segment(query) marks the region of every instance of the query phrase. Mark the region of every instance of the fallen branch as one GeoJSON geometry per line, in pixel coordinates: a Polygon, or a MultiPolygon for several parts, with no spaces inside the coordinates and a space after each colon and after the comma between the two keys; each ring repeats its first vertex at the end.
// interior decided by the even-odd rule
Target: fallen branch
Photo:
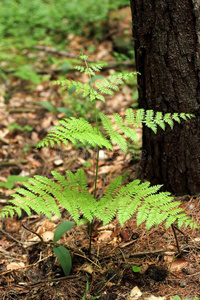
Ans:
{"type": "Polygon", "coordinates": [[[0,162],[0,167],[4,167],[15,166],[21,164],[27,164],[29,161],[25,159],[24,160],[16,161],[4,161],[0,162]]]}
{"type": "MultiPolygon", "coordinates": [[[[54,48],[37,45],[33,47],[35,48],[35,49],[47,52],[56,54],[58,55],[67,57],[72,58],[79,60],[81,60],[82,59],[78,56],[68,52],[58,50],[54,48]]],[[[103,70],[110,69],[114,68],[114,69],[121,66],[131,67],[135,67],[135,63],[134,62],[130,60],[131,61],[124,61],[120,62],[116,61],[105,61],[107,64],[107,66],[105,66],[101,69],[103,70]]],[[[93,60],[88,59],[87,61],[90,63],[96,63],[99,61],[93,60]]],[[[53,70],[53,72],[57,72],[59,70],[53,70]]],[[[71,70],[72,69],[68,70],[71,71],[71,70]]]]}

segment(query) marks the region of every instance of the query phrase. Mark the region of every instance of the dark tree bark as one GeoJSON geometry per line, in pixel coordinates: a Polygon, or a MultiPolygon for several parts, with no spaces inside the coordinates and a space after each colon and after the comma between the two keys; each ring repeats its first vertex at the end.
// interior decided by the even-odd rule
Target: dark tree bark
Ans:
{"type": "Polygon", "coordinates": [[[200,192],[200,0],[131,0],[131,5],[133,24],[133,35],[135,44],[136,68],[142,74],[138,76],[139,96],[139,106],[146,109],[151,109],[165,113],[182,112],[195,114],[196,118],[188,122],[182,121],[180,125],[175,125],[173,131],[168,127],[165,132],[159,129],[157,136],[145,126],[143,130],[143,148],[146,152],[146,157],[141,161],[143,178],[147,179],[154,184],[164,184],[165,189],[177,195],[192,194],[196,194],[200,192]]]}

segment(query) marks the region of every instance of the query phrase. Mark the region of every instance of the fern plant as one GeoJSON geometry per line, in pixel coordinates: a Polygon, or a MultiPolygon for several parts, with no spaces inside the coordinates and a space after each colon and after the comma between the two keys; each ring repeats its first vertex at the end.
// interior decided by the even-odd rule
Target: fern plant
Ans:
{"type": "Polygon", "coordinates": [[[75,87],[77,93],[81,94],[83,98],[88,97],[93,102],[95,110],[95,125],[90,124],[86,119],[73,117],[64,119],[59,121],[59,125],[50,130],[45,138],[38,143],[37,148],[48,146],[53,147],[55,143],[59,145],[63,142],[67,147],[71,142],[74,146],[79,142],[85,146],[88,144],[96,149],[97,153],[96,167],[94,177],[95,186],[93,196],[89,193],[85,176],[83,170],[79,170],[74,174],[67,170],[65,176],[55,171],[52,171],[52,179],[41,176],[36,176],[25,183],[23,188],[17,188],[9,205],[3,208],[0,212],[1,217],[12,217],[16,212],[20,217],[22,209],[30,216],[33,209],[38,215],[42,213],[50,219],[54,213],[61,218],[60,209],[61,207],[66,209],[77,223],[79,222],[80,211],[90,222],[90,243],[89,252],[91,248],[92,225],[94,217],[98,218],[106,224],[110,222],[116,215],[122,227],[135,213],[137,220],[137,226],[145,222],[147,230],[164,222],[167,228],[175,222],[179,228],[183,225],[198,228],[197,224],[188,216],[180,206],[180,202],[174,201],[172,196],[167,192],[159,192],[161,185],[151,186],[149,182],[141,183],[138,179],[131,182],[124,186],[122,176],[119,176],[112,181],[101,198],[97,200],[97,184],[99,161],[99,149],[104,148],[112,151],[113,144],[117,144],[123,152],[127,152],[129,140],[137,143],[137,135],[134,128],[143,125],[147,126],[156,133],[159,126],[163,131],[168,124],[172,129],[175,121],[180,123],[182,118],[185,121],[193,117],[193,115],[184,113],[164,114],[150,110],[139,109],[136,112],[132,109],[127,109],[123,118],[117,112],[113,116],[113,122],[104,114],[97,110],[97,101],[105,101],[105,95],[113,95],[115,91],[119,91],[119,85],[123,84],[131,77],[137,75],[134,73],[118,73],[111,76],[109,78],[94,82],[93,77],[102,68],[102,64],[94,64],[88,65],[87,56],[81,55],[82,60],[85,62],[85,67],[79,65],[76,69],[89,76],[88,84],[77,82],[71,80],[59,81],[55,81],[54,84],[65,86],[69,89],[75,87]]]}

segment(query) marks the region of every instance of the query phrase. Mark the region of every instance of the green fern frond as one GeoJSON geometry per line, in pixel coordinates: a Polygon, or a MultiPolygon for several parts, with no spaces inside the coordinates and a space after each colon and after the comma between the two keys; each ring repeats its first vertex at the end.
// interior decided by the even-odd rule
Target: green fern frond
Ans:
{"type": "Polygon", "coordinates": [[[134,109],[129,108],[127,110],[126,108],[125,115],[125,119],[127,126],[132,125],[135,123],[135,114],[133,110],[134,109]]]}
{"type": "Polygon", "coordinates": [[[163,115],[162,112],[156,112],[155,114],[153,110],[149,110],[139,109],[135,112],[131,109],[130,108],[126,110],[125,116],[125,120],[126,124],[130,126],[131,125],[135,127],[141,127],[142,123],[149,127],[151,129],[156,133],[157,131],[157,125],[161,127],[164,131],[165,129],[165,123],[169,125],[172,129],[175,121],[179,123],[180,123],[180,118],[184,119],[185,120],[190,119],[195,116],[191,114],[180,113],[182,114],[175,113],[173,114],[167,113],[163,115]]]}
{"type": "Polygon", "coordinates": [[[180,120],[179,115],[178,113],[173,113],[171,117],[172,117],[172,120],[174,120],[180,124],[180,120]]]}
{"type": "Polygon", "coordinates": [[[20,216],[23,209],[30,217],[31,210],[35,211],[38,215],[42,213],[50,219],[55,214],[61,217],[59,207],[65,208],[76,222],[79,222],[80,211],[91,222],[95,216],[102,220],[107,225],[115,216],[116,214],[121,226],[136,213],[137,227],[145,221],[147,231],[153,226],[157,226],[164,222],[167,229],[172,224],[176,221],[179,228],[184,225],[193,228],[199,228],[195,222],[190,217],[185,214],[178,201],[174,201],[170,194],[166,192],[158,192],[161,186],[150,186],[150,182],[141,183],[139,179],[129,183],[125,186],[122,186],[122,176],[117,177],[109,186],[100,200],[96,201],[93,196],[89,194],[87,187],[86,179],[84,171],[80,170],[74,174],[67,170],[66,177],[54,171],[52,172],[53,180],[42,176],[37,176],[24,183],[24,188],[16,188],[16,192],[13,196],[14,200],[10,200],[10,205],[3,208],[0,212],[0,217],[14,216],[15,212],[20,216]]]}
{"type": "Polygon", "coordinates": [[[155,132],[153,133],[157,133],[157,126],[154,119],[154,111],[152,110],[147,110],[146,113],[146,115],[143,121],[142,122],[148,127],[152,130],[155,132]]]}
{"type": "Polygon", "coordinates": [[[113,201],[113,200],[117,195],[120,188],[122,184],[122,176],[119,176],[113,180],[105,191],[103,196],[97,203],[95,211],[95,216],[100,219],[106,224],[110,222],[114,217],[116,213],[117,209],[117,201],[113,201]]]}
{"type": "Polygon", "coordinates": [[[94,212],[96,208],[96,200],[89,193],[87,189],[86,177],[85,176],[83,170],[80,170],[74,174],[68,170],[66,173],[66,177],[59,174],[59,173],[52,170],[53,180],[42,176],[35,176],[25,183],[23,188],[14,189],[16,193],[11,196],[15,199],[8,202],[11,204],[3,208],[0,212],[0,217],[6,217],[10,216],[13,217],[15,212],[20,216],[23,209],[29,217],[31,215],[31,211],[35,211],[38,215],[43,214],[50,219],[52,215],[56,215],[60,218],[61,216],[59,206],[65,208],[76,222],[79,222],[80,213],[81,211],[90,222],[94,217],[94,212]]]}
{"type": "Polygon", "coordinates": [[[105,130],[109,136],[111,141],[116,144],[120,146],[120,147],[125,153],[127,150],[127,142],[124,137],[120,134],[114,129],[111,121],[107,116],[102,113],[99,114],[102,121],[103,126],[105,130]]]}
{"type": "Polygon", "coordinates": [[[109,134],[114,131],[113,125],[111,121],[105,114],[101,113],[99,115],[101,119],[103,126],[107,133],[109,134]]]}
{"type": "Polygon", "coordinates": [[[37,144],[37,148],[38,148],[51,145],[51,147],[56,143],[60,145],[63,142],[67,147],[68,145],[68,141],[72,141],[72,144],[76,145],[77,141],[81,142],[84,146],[88,143],[92,145],[94,147],[99,146],[101,149],[104,145],[107,149],[112,149],[112,146],[109,141],[105,138],[104,138],[100,132],[97,132],[96,128],[91,125],[88,121],[82,118],[79,119],[72,117],[71,118],[60,120],[58,125],[48,132],[47,137],[46,137],[37,144]]]}
{"type": "Polygon", "coordinates": [[[155,123],[160,126],[162,130],[165,130],[165,123],[162,112],[156,112],[155,119],[155,123]]]}
{"type": "Polygon", "coordinates": [[[77,70],[82,73],[85,71],[85,67],[78,65],[73,67],[75,68],[73,69],[77,70]]]}
{"type": "Polygon", "coordinates": [[[126,154],[127,150],[127,142],[125,138],[120,134],[114,131],[109,133],[111,141],[119,146],[123,152],[124,151],[126,154]]]}
{"type": "Polygon", "coordinates": [[[146,229],[149,230],[153,226],[157,226],[164,222],[167,229],[172,223],[176,222],[179,228],[184,225],[185,226],[189,226],[193,228],[198,228],[197,224],[188,216],[184,212],[184,211],[180,206],[180,202],[174,201],[169,192],[158,192],[162,185],[150,186],[149,182],[142,183],[138,180],[136,180],[123,187],[120,187],[121,185],[116,186],[116,189],[112,191],[111,195],[107,196],[103,196],[97,206],[96,216],[102,220],[105,224],[109,223],[116,214],[121,226],[135,214],[136,214],[137,226],[139,226],[145,222],[146,224],[146,229]]]}
{"type": "Polygon", "coordinates": [[[89,57],[88,55],[83,54],[83,52],[80,52],[79,57],[81,59],[84,61],[87,61],[89,57]]]}

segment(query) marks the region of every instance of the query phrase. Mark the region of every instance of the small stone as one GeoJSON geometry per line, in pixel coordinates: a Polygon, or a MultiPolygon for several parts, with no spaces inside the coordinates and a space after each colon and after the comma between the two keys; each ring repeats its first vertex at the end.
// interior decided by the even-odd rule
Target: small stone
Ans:
{"type": "Polygon", "coordinates": [[[189,210],[193,210],[195,207],[195,206],[192,202],[188,207],[189,210]]]}
{"type": "Polygon", "coordinates": [[[56,159],[54,162],[55,167],[56,166],[59,166],[63,164],[64,161],[61,159],[56,159]]]}
{"type": "Polygon", "coordinates": [[[103,150],[100,150],[99,153],[99,160],[104,161],[108,158],[108,157],[103,150]]]}
{"type": "Polygon", "coordinates": [[[180,287],[186,287],[187,285],[186,280],[182,280],[182,278],[179,283],[180,287]]]}

